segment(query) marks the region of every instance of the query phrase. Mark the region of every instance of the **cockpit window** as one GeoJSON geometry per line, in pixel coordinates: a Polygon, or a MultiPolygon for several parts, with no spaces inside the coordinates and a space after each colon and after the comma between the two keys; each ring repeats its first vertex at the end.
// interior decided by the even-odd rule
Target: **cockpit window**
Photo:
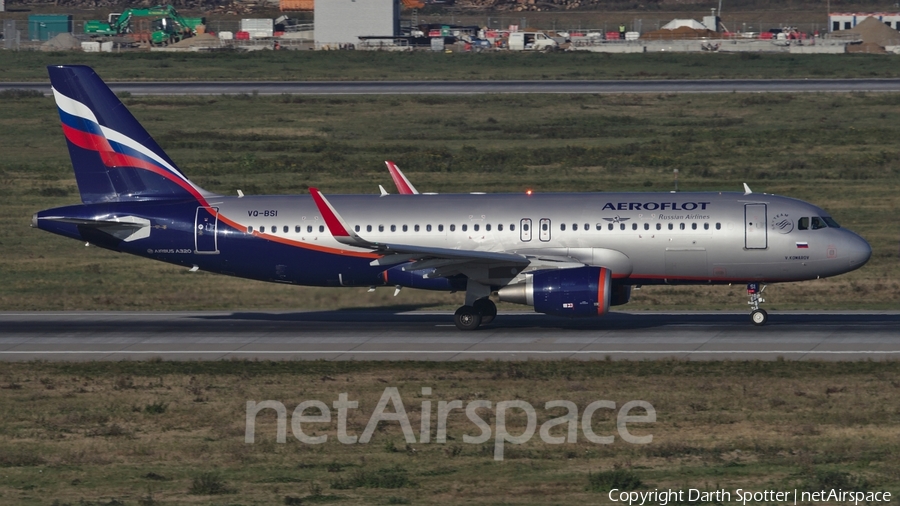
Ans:
{"type": "Polygon", "coordinates": [[[809,219],[808,217],[804,217],[799,219],[798,220],[798,230],[807,230],[809,227],[809,219]]]}
{"type": "Polygon", "coordinates": [[[823,217],[822,218],[830,228],[840,228],[840,226],[833,218],[827,216],[823,217]]]}
{"type": "Polygon", "coordinates": [[[812,217],[811,220],[811,229],[815,230],[823,228],[827,228],[827,224],[824,222],[822,218],[818,217],[812,217]]]}

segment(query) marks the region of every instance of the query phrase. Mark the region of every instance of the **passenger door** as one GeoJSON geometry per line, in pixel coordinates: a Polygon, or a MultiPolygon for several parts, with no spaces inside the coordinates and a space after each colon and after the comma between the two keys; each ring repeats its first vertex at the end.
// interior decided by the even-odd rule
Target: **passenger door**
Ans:
{"type": "Polygon", "coordinates": [[[767,208],[766,204],[745,204],[745,249],[767,249],[767,208]]]}
{"type": "Polygon", "coordinates": [[[218,207],[198,207],[196,211],[195,220],[195,254],[218,254],[217,243],[217,231],[218,211],[218,207]]]}

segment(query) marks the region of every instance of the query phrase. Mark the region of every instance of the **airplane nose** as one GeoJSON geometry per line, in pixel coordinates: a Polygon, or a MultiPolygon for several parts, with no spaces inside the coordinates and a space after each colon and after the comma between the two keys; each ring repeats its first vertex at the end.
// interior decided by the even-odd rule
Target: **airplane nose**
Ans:
{"type": "Polygon", "coordinates": [[[847,242],[847,247],[849,262],[852,268],[858,268],[865,264],[870,259],[872,252],[871,248],[868,242],[861,237],[855,234],[847,242]]]}

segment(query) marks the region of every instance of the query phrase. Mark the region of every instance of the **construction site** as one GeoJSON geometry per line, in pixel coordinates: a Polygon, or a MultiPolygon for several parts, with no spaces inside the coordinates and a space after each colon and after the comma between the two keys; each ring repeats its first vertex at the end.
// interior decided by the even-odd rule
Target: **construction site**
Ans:
{"type": "MultiPolygon", "coordinates": [[[[105,13],[104,19],[77,19],[71,14],[29,14],[26,28],[21,20],[3,18],[2,48],[7,50],[82,51],[88,52],[153,51],[356,50],[470,52],[511,51],[581,51],[615,53],[682,52],[739,52],[813,54],[873,53],[900,54],[900,12],[839,12],[797,24],[777,24],[724,22],[715,8],[699,18],[674,18],[664,22],[635,18],[618,23],[561,25],[556,19],[551,26],[541,26],[528,18],[501,17],[497,13],[539,10],[533,2],[516,2],[517,10],[502,2],[491,4],[498,10],[480,18],[471,16],[458,19],[433,14],[436,0],[372,0],[357,3],[353,0],[279,0],[259,12],[271,12],[277,6],[277,16],[252,16],[255,10],[237,2],[206,9],[191,9],[181,13],[172,5],[126,8],[105,13]]],[[[557,9],[570,10],[576,3],[555,2],[557,9]]]]}

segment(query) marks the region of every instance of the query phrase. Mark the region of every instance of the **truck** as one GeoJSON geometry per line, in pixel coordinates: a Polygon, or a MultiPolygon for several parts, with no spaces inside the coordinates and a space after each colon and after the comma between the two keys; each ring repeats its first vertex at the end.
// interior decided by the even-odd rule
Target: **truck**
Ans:
{"type": "Polygon", "coordinates": [[[546,34],[542,32],[514,32],[509,34],[508,45],[510,50],[543,51],[550,51],[558,48],[558,43],[546,34]]]}
{"type": "Polygon", "coordinates": [[[200,27],[205,24],[205,17],[183,17],[170,5],[140,9],[127,9],[120,13],[111,13],[106,22],[99,20],[90,20],[85,22],[85,33],[93,38],[122,37],[135,43],[148,43],[154,45],[165,45],[196,35],[200,27]]]}

